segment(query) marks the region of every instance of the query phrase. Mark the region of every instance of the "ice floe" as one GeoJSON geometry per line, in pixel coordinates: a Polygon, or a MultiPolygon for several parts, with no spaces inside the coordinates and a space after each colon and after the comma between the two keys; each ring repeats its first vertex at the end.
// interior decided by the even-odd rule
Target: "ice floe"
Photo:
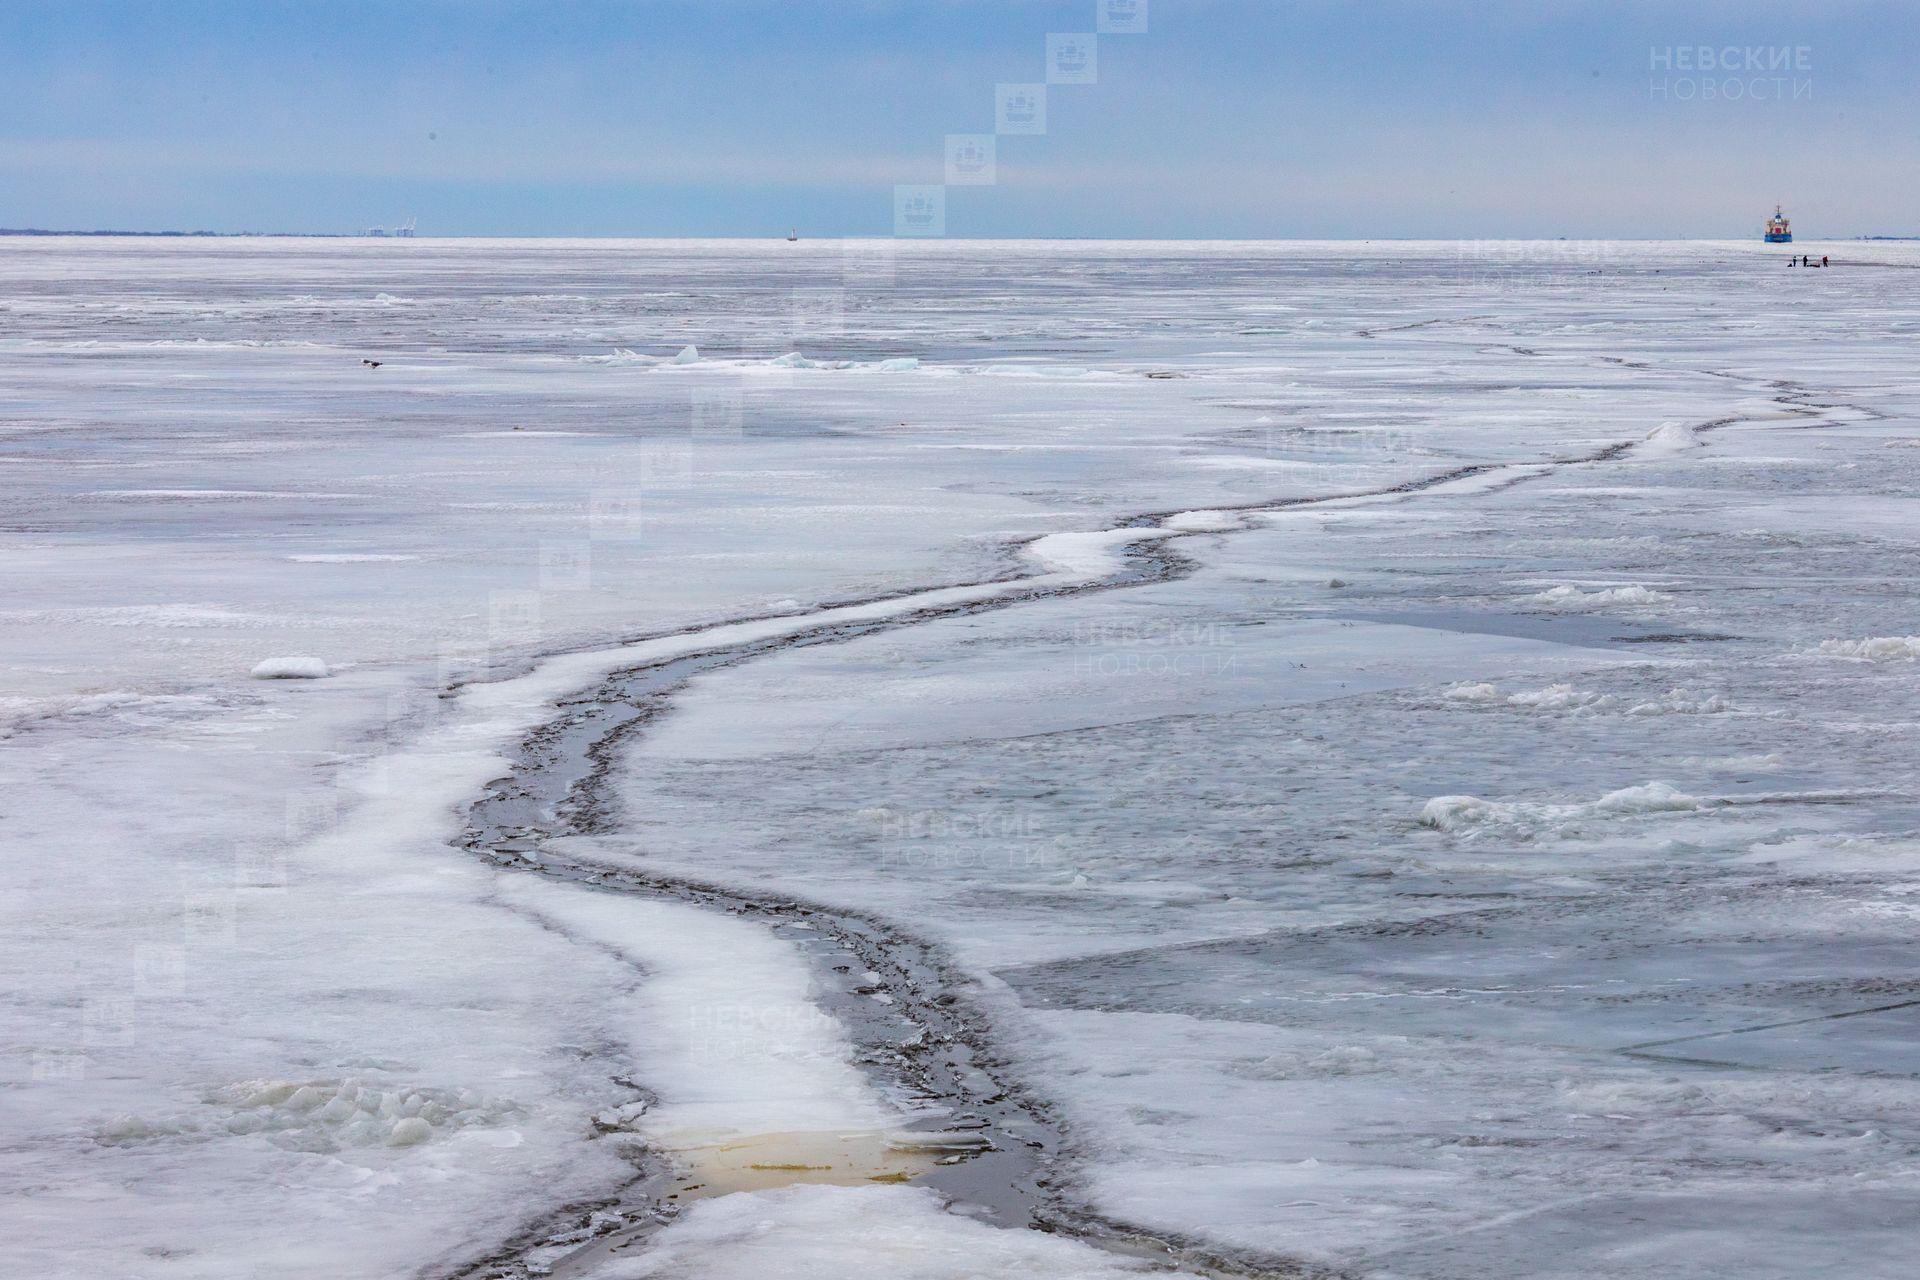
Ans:
{"type": "Polygon", "coordinates": [[[1438,796],[1426,802],[1419,815],[1420,824],[1449,833],[1485,828],[1509,828],[1546,834],[1575,834],[1587,820],[1598,818],[1626,818],[1654,814],[1691,812],[1702,808],[1702,802],[1665,782],[1655,781],[1610,792],[1591,802],[1569,804],[1522,801],[1494,801],[1467,795],[1438,796]]]}
{"type": "Polygon", "coordinates": [[[1521,597],[1517,603],[1546,609],[1569,610],[1600,608],[1616,605],[1650,605],[1670,600],[1671,596],[1640,585],[1634,585],[1586,591],[1572,585],[1562,584],[1540,592],[1521,597]]]}
{"type": "Polygon", "coordinates": [[[1820,642],[1818,652],[1824,655],[1857,659],[1872,662],[1906,660],[1920,658],[1920,635],[1876,637],[1861,639],[1831,639],[1820,642]]]}

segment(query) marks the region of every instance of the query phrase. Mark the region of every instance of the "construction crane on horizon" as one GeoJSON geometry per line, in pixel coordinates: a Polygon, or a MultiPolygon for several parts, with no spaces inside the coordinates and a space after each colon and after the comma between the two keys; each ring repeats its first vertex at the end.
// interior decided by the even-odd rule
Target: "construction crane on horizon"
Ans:
{"type": "Polygon", "coordinates": [[[370,227],[361,232],[363,236],[375,238],[413,238],[416,233],[417,218],[410,217],[406,223],[392,228],[380,227],[370,227]]]}

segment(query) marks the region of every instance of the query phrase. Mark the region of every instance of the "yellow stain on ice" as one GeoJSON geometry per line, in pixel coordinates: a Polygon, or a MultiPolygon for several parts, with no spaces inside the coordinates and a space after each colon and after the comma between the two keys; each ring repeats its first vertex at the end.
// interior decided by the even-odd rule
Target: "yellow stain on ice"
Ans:
{"type": "Polygon", "coordinates": [[[932,1170],[941,1161],[985,1149],[985,1143],[969,1134],[923,1133],[894,1130],[780,1132],[736,1137],[717,1142],[675,1147],[673,1153],[680,1172],[669,1198],[681,1202],[749,1191],[761,1191],[802,1184],[846,1186],[908,1183],[932,1170]]]}

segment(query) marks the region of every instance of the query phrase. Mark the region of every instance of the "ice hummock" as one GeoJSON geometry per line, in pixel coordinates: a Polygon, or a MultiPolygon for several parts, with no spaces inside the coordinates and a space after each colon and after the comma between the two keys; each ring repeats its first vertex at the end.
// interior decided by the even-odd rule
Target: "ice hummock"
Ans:
{"type": "Polygon", "coordinates": [[[332,673],[324,659],[306,655],[292,655],[264,659],[253,666],[250,673],[253,678],[267,680],[309,680],[326,678],[332,673]]]}

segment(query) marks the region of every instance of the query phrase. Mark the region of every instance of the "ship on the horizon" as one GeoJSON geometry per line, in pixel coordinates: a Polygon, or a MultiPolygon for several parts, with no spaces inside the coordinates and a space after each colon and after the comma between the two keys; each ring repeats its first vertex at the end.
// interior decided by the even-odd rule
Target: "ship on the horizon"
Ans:
{"type": "Polygon", "coordinates": [[[1766,243],[1792,243],[1792,237],[1789,220],[1784,216],[1781,206],[1777,204],[1775,214],[1767,221],[1764,239],[1766,243]]]}

